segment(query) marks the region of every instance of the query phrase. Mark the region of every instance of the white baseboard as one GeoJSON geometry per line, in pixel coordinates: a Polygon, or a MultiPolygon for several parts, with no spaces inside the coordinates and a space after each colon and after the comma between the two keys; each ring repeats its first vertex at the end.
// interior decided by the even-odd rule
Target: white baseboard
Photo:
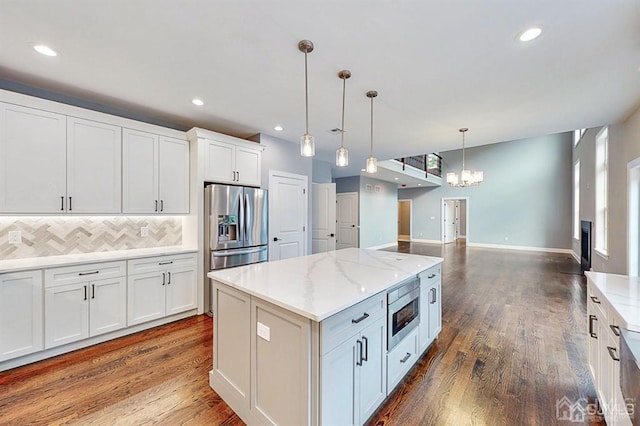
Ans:
{"type": "Polygon", "coordinates": [[[577,261],[575,262],[581,263],[581,260],[579,255],[572,250],[571,253],[572,257],[577,261]]]}
{"type": "Polygon", "coordinates": [[[411,238],[411,242],[421,243],[436,244],[442,244],[442,241],[440,240],[419,239],[414,239],[416,238],[412,239],[411,238]]]}
{"type": "Polygon", "coordinates": [[[493,244],[475,243],[467,242],[467,247],[493,248],[498,249],[512,250],[527,251],[532,251],[554,253],[558,253],[571,254],[573,253],[572,249],[553,248],[541,247],[516,246],[510,245],[493,244]]]}
{"type": "Polygon", "coordinates": [[[365,247],[368,249],[377,250],[392,247],[397,246],[397,242],[391,242],[393,243],[389,243],[376,246],[369,247],[365,247]]]}

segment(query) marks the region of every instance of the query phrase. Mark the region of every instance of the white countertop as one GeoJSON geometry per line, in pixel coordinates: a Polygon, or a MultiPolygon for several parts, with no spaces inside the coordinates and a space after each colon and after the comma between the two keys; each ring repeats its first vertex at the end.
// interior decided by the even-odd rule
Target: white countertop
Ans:
{"type": "Polygon", "coordinates": [[[208,277],[255,296],[315,321],[320,321],[396,284],[442,262],[442,258],[354,248],[340,250],[277,261],[269,262],[210,272],[208,277]]]}
{"type": "Polygon", "coordinates": [[[0,260],[0,273],[12,272],[61,266],[66,266],[89,263],[110,261],[157,256],[197,252],[196,248],[188,248],[181,246],[170,246],[166,247],[161,247],[98,252],[92,253],[61,255],[57,256],[49,256],[19,259],[0,260]]]}
{"type": "Polygon", "coordinates": [[[622,322],[620,326],[632,331],[640,332],[640,279],[636,277],[588,271],[586,275],[607,299],[611,305],[616,311],[619,317],[622,322]]]}

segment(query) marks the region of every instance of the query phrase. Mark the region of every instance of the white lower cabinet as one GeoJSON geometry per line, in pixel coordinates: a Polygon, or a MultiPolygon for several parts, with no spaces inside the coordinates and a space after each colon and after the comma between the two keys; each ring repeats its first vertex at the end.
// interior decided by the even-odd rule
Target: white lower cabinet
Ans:
{"type": "Polygon", "coordinates": [[[442,328],[441,315],[441,265],[437,265],[423,272],[419,275],[421,288],[420,293],[420,309],[419,338],[419,353],[423,353],[437,337],[442,328]]]}
{"type": "Polygon", "coordinates": [[[128,296],[128,326],[138,324],[196,308],[196,297],[197,263],[195,254],[188,255],[162,256],[128,261],[129,276],[127,280],[128,296]]]}
{"type": "Polygon", "coordinates": [[[404,337],[398,345],[388,352],[387,357],[387,394],[390,394],[393,390],[415,363],[420,353],[418,347],[418,330],[416,329],[404,337]]]}
{"type": "Polygon", "coordinates": [[[125,261],[50,269],[45,271],[45,348],[51,348],[126,327],[126,292],[125,261]],[[119,275],[116,271],[123,271],[119,275]]]}
{"type": "Polygon", "coordinates": [[[0,274],[0,361],[6,360],[33,353],[43,349],[43,279],[41,270],[0,274]]]}

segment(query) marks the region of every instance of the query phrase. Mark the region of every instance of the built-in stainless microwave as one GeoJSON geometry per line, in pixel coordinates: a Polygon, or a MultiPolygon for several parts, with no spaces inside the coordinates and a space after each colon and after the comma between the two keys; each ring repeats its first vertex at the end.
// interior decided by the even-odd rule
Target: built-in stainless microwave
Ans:
{"type": "Polygon", "coordinates": [[[388,312],[388,337],[387,341],[388,351],[394,347],[408,334],[418,325],[420,317],[419,303],[420,287],[420,281],[416,276],[390,289],[387,294],[388,312]]]}
{"type": "Polygon", "coordinates": [[[640,333],[626,330],[621,330],[620,345],[620,386],[633,426],[640,426],[640,333]]]}

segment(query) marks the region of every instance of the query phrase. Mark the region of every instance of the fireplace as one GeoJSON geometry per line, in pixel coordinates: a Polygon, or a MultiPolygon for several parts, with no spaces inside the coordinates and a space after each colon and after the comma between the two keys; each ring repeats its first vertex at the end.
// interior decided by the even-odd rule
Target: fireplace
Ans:
{"type": "Polygon", "coordinates": [[[588,221],[581,221],[581,236],[580,240],[581,248],[581,268],[582,272],[587,271],[591,269],[591,240],[592,222],[588,221]]]}

